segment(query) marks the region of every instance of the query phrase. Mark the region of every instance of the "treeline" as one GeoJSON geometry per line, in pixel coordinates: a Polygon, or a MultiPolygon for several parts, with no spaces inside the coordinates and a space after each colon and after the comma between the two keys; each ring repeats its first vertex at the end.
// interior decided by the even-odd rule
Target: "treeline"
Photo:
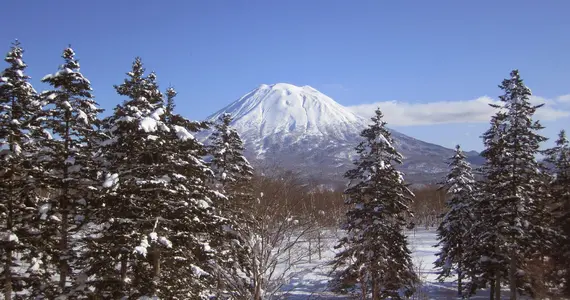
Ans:
{"type": "Polygon", "coordinates": [[[243,144],[236,131],[230,127],[231,116],[224,115],[214,124],[190,121],[175,111],[177,93],[172,87],[161,90],[154,72],[147,73],[140,58],[135,59],[123,82],[113,86],[123,100],[107,118],[100,118],[101,110],[92,92],[90,81],[81,74],[79,63],[72,48],[64,48],[61,65],[40,80],[51,88],[38,94],[30,83],[21,45],[16,41],[5,57],[6,67],[0,74],[0,257],[2,261],[1,277],[5,299],[136,299],[148,297],[167,299],[262,299],[278,291],[285,276],[274,271],[287,252],[289,261],[295,258],[290,250],[295,243],[316,232],[317,225],[329,222],[318,208],[324,206],[290,178],[272,179],[254,176],[254,170],[242,154],[243,144]],[[197,141],[194,135],[202,130],[212,130],[208,147],[197,141]]]}
{"type": "Polygon", "coordinates": [[[486,162],[481,169],[472,170],[459,146],[450,163],[451,170],[442,186],[412,191],[396,167],[404,158],[396,150],[380,109],[376,111],[369,127],[362,131],[354,167],[344,175],[350,182],[345,192],[319,190],[298,181],[295,176],[272,169],[260,173],[271,173],[271,177],[257,175],[243,155],[243,144],[237,132],[230,126],[232,116],[225,114],[215,123],[190,121],[175,111],[177,92],[171,87],[161,91],[154,72],[147,73],[139,57],[134,61],[123,82],[113,87],[124,100],[104,119],[88,79],[83,76],[72,48],[63,49],[62,64],[40,80],[51,88],[38,94],[30,83],[21,45],[16,42],[5,57],[6,67],[0,75],[0,255],[5,299],[134,299],[152,297],[167,299],[263,299],[277,294],[296,266],[321,254],[323,234],[342,223],[334,261],[331,285],[336,291],[354,293],[365,299],[402,298],[413,295],[418,282],[404,230],[413,226],[438,226],[440,278],[458,277],[458,294],[467,297],[484,288],[491,288],[494,299],[500,299],[500,286],[509,285],[512,300],[524,293],[539,298],[570,294],[570,147],[563,130],[552,150],[540,151],[542,125],[532,117],[538,108],[529,103],[530,92],[516,70],[500,86],[504,92],[488,131],[483,134],[486,162]],[[211,132],[207,147],[194,136],[205,129],[211,132]],[[546,156],[546,165],[536,161],[539,154],[546,156]]]}
{"type": "Polygon", "coordinates": [[[414,195],[404,183],[404,176],[393,167],[402,163],[403,157],[393,146],[393,140],[383,120],[382,112],[378,109],[369,127],[361,132],[362,142],[355,148],[358,155],[354,167],[345,174],[350,183],[344,192],[348,206],[346,221],[342,226],[347,235],[339,240],[337,248],[341,249],[333,262],[334,279],[330,284],[336,291],[355,294],[361,299],[407,298],[414,294],[419,279],[411,260],[411,253],[403,232],[405,228],[420,224],[426,226],[438,225],[437,231],[440,249],[435,265],[439,270],[439,279],[457,277],[459,297],[469,297],[482,289],[491,289],[491,299],[501,299],[501,287],[508,285],[511,299],[517,299],[521,295],[529,295],[534,298],[546,298],[570,295],[570,144],[562,130],[554,148],[542,151],[540,146],[547,139],[539,134],[543,127],[533,116],[542,105],[532,105],[529,101],[531,94],[516,69],[498,86],[505,92],[500,97],[501,105],[492,105],[496,110],[489,129],[482,136],[485,148],[481,155],[487,160],[481,168],[473,171],[459,145],[450,161],[450,171],[440,188],[421,191],[414,195]],[[546,157],[545,163],[537,161],[540,154],[546,157]]]}
{"type": "Polygon", "coordinates": [[[161,92],[155,73],[146,73],[141,58],[135,59],[123,82],[113,86],[123,100],[106,119],[92,92],[90,81],[81,74],[79,63],[72,48],[64,49],[60,66],[40,80],[51,88],[39,93],[30,84],[22,47],[17,41],[5,57],[6,67],[0,74],[0,253],[3,267],[1,277],[5,299],[23,299],[68,297],[75,299],[109,299],[155,297],[170,299],[197,299],[211,297],[241,299],[261,299],[276,293],[290,274],[275,271],[278,265],[285,263],[290,267],[321,254],[323,228],[336,227],[346,211],[343,193],[314,189],[290,174],[273,168],[256,173],[271,173],[271,177],[255,175],[252,167],[242,155],[243,145],[236,131],[230,127],[231,116],[224,114],[216,124],[191,121],[175,112],[176,92],[172,87],[161,92]],[[203,146],[193,136],[204,130],[212,130],[209,146],[203,146]],[[295,252],[301,242],[310,249],[295,252]]]}
{"type": "Polygon", "coordinates": [[[487,162],[479,169],[473,171],[459,145],[450,163],[451,170],[443,184],[448,196],[448,210],[438,228],[439,245],[441,249],[435,264],[440,268],[439,279],[453,276],[457,278],[459,296],[469,297],[482,288],[491,288],[491,299],[501,299],[501,286],[509,286],[510,299],[518,299],[520,294],[539,299],[570,296],[570,146],[564,131],[560,131],[555,147],[542,151],[540,146],[547,139],[539,134],[544,127],[532,117],[542,105],[532,105],[529,101],[532,92],[524,85],[518,71],[514,70],[509,78],[504,80],[500,86],[504,93],[500,98],[502,105],[492,105],[497,111],[491,120],[491,127],[482,135],[485,149],[482,153],[487,162]],[[543,163],[536,160],[541,154],[545,159],[543,163]]]}

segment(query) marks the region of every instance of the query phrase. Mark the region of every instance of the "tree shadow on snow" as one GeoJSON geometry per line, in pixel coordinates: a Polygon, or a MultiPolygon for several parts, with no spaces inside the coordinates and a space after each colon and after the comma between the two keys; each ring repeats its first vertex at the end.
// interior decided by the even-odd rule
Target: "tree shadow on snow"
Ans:
{"type": "Polygon", "coordinates": [[[297,300],[316,299],[329,300],[351,299],[345,295],[338,295],[331,292],[327,292],[330,278],[328,272],[318,270],[318,266],[311,269],[307,269],[297,272],[292,276],[292,280],[281,288],[282,293],[280,299],[297,300]]]}

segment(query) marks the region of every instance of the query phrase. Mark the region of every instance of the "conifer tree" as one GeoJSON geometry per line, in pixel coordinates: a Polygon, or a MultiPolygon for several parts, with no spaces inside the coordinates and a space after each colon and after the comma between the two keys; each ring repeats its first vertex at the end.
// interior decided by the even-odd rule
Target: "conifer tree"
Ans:
{"type": "Polygon", "coordinates": [[[443,185],[449,197],[447,201],[448,210],[439,226],[437,230],[438,242],[437,246],[441,247],[441,251],[437,253],[438,258],[434,263],[436,267],[441,268],[438,278],[441,280],[452,275],[457,275],[458,281],[458,295],[461,296],[463,291],[462,281],[466,278],[466,274],[464,271],[464,257],[468,240],[470,239],[469,232],[473,223],[473,218],[471,210],[474,204],[476,193],[476,187],[472,169],[459,145],[457,145],[455,155],[451,158],[450,165],[450,170],[443,185]]]}
{"type": "Polygon", "coordinates": [[[489,283],[491,287],[491,298],[496,298],[495,291],[500,294],[500,289],[495,290],[496,277],[505,278],[503,273],[505,269],[503,265],[505,258],[502,253],[496,251],[497,237],[494,226],[500,221],[500,217],[492,213],[498,203],[493,201],[494,191],[491,180],[500,168],[501,155],[504,151],[503,124],[506,115],[499,112],[491,118],[491,127],[482,136],[486,149],[480,154],[487,159],[479,171],[486,178],[482,181],[477,182],[476,195],[470,211],[474,221],[469,233],[470,239],[466,239],[463,266],[465,274],[470,280],[465,286],[463,296],[471,296],[479,289],[484,287],[489,283]]]}
{"type": "Polygon", "coordinates": [[[215,130],[210,137],[212,143],[210,150],[212,156],[211,165],[215,175],[216,180],[221,190],[227,191],[237,197],[241,190],[248,187],[243,185],[243,180],[249,180],[253,175],[253,169],[247,160],[243,155],[244,148],[242,140],[236,130],[230,126],[232,119],[231,115],[226,113],[220,116],[219,122],[214,125],[215,130]]]}
{"type": "Polygon", "coordinates": [[[545,232],[544,222],[544,175],[540,170],[540,166],[536,160],[536,156],[539,152],[540,143],[547,140],[537,132],[543,128],[539,122],[533,120],[534,113],[542,105],[534,106],[529,101],[531,93],[520,77],[518,70],[513,70],[509,79],[505,79],[500,86],[504,93],[500,98],[502,105],[491,105],[499,110],[493,121],[499,121],[498,125],[492,123],[492,131],[487,133],[494,138],[486,142],[486,149],[482,155],[487,159],[486,172],[485,192],[488,198],[483,203],[488,207],[482,208],[485,214],[478,239],[484,245],[488,245],[491,256],[484,256],[495,264],[495,289],[498,294],[501,282],[506,279],[509,283],[511,299],[516,299],[524,284],[524,279],[521,275],[525,269],[526,257],[541,244],[548,243],[541,232],[545,232]]]}
{"type": "Polygon", "coordinates": [[[36,173],[36,167],[31,163],[38,148],[36,140],[41,134],[38,124],[38,118],[41,107],[34,89],[28,81],[30,77],[24,73],[27,66],[22,59],[24,51],[19,42],[15,41],[4,60],[10,65],[0,73],[0,228],[0,253],[3,266],[2,273],[2,281],[4,289],[4,299],[12,299],[13,293],[34,285],[38,278],[35,272],[38,260],[33,250],[33,241],[36,237],[35,232],[30,226],[36,214],[38,197],[34,188],[32,173],[36,173]],[[26,275],[21,271],[24,265],[30,266],[26,275]],[[20,254],[19,263],[16,258],[16,254],[20,254]]]}
{"type": "Polygon", "coordinates": [[[42,290],[41,295],[55,297],[69,293],[68,287],[73,284],[81,268],[77,265],[79,242],[77,238],[73,238],[82,228],[86,220],[87,207],[98,190],[97,165],[95,157],[97,143],[100,139],[98,114],[102,111],[93,98],[91,84],[82,74],[73,50],[69,47],[63,50],[62,58],[64,62],[56,73],[46,75],[41,81],[52,86],[53,90],[44,91],[40,97],[45,104],[43,129],[52,134],[52,138],[43,139],[38,163],[45,171],[36,183],[51,196],[43,203],[41,212],[43,244],[41,252],[52,260],[42,266],[45,272],[58,276],[57,291],[42,290]]]}
{"type": "Polygon", "coordinates": [[[565,296],[570,296],[570,143],[567,138],[564,129],[559,134],[554,147],[546,151],[546,160],[553,166],[554,174],[554,178],[551,183],[551,196],[553,200],[554,230],[558,233],[553,250],[554,262],[560,272],[556,275],[561,275],[564,288],[563,292],[565,296]]]}
{"type": "Polygon", "coordinates": [[[97,294],[113,298],[155,296],[166,299],[194,299],[207,297],[211,291],[211,277],[208,272],[208,261],[215,257],[215,249],[210,246],[211,237],[220,231],[222,221],[213,212],[213,199],[219,194],[207,188],[205,183],[212,172],[199,157],[206,154],[204,147],[196,141],[191,133],[205,126],[200,123],[191,122],[173,112],[175,91],[169,90],[167,104],[159,90],[154,73],[145,76],[141,60],[137,58],[124,83],[115,87],[119,94],[128,98],[124,103],[116,107],[113,115],[106,119],[104,125],[109,139],[103,142],[102,150],[107,162],[107,175],[103,186],[108,189],[108,194],[95,214],[103,229],[89,244],[90,272],[95,278],[92,282],[97,294]]]}
{"type": "Polygon", "coordinates": [[[227,197],[206,184],[213,179],[213,172],[201,158],[207,154],[207,148],[197,141],[193,134],[208,128],[208,123],[190,121],[179,114],[173,113],[175,90],[167,89],[167,112],[166,124],[172,129],[168,140],[170,144],[167,149],[171,149],[169,161],[173,163],[167,168],[176,171],[170,176],[178,180],[176,187],[178,191],[174,198],[168,200],[165,205],[173,225],[171,232],[173,246],[168,261],[165,265],[165,278],[168,285],[175,287],[171,290],[163,289],[162,298],[169,298],[173,297],[198,299],[216,294],[213,263],[217,259],[226,255],[220,247],[220,240],[225,237],[222,228],[230,225],[230,220],[220,215],[219,203],[227,197]],[[183,262],[175,258],[184,258],[183,262]]]}
{"type": "Polygon", "coordinates": [[[242,140],[236,130],[230,126],[232,119],[231,114],[222,114],[214,127],[214,132],[210,135],[211,145],[208,150],[211,157],[210,165],[214,173],[214,183],[217,189],[226,195],[227,199],[218,205],[221,215],[229,221],[224,232],[226,236],[222,240],[222,247],[226,249],[228,255],[221,257],[216,272],[220,286],[218,288],[220,293],[225,289],[226,293],[230,292],[236,297],[249,298],[250,294],[248,275],[252,257],[251,250],[247,243],[253,233],[254,218],[250,212],[250,208],[254,201],[252,193],[251,181],[253,174],[253,169],[243,154],[244,148],[242,140]]]}
{"type": "Polygon", "coordinates": [[[344,249],[337,254],[333,263],[333,270],[337,272],[335,280],[339,285],[348,285],[354,288],[354,284],[360,285],[361,297],[372,294],[372,299],[392,298],[397,299],[403,298],[401,292],[407,297],[414,293],[414,283],[418,280],[412,265],[410,249],[403,231],[405,224],[405,217],[410,214],[409,205],[413,195],[404,182],[402,174],[393,167],[402,162],[402,156],[392,145],[393,141],[382,119],[383,116],[379,108],[372,119],[372,124],[361,132],[361,136],[364,140],[355,148],[359,157],[355,162],[356,167],[346,173],[345,177],[351,181],[345,191],[347,203],[351,208],[347,213],[347,222],[344,228],[347,232],[347,236],[341,239],[336,247],[344,249]]]}
{"type": "Polygon", "coordinates": [[[142,185],[155,179],[153,162],[158,144],[154,132],[158,130],[160,117],[163,111],[161,94],[150,78],[145,77],[142,62],[138,58],[133,64],[132,70],[123,84],[115,87],[119,94],[130,98],[116,107],[113,115],[103,121],[104,132],[107,137],[101,144],[105,167],[105,176],[102,186],[108,192],[93,212],[93,221],[100,230],[91,239],[87,239],[86,265],[89,265],[90,284],[98,295],[109,298],[130,297],[133,291],[133,264],[134,256],[133,249],[141,244],[142,235],[151,233],[157,215],[151,214],[158,204],[153,188],[147,187],[149,191],[143,191],[142,185]]]}

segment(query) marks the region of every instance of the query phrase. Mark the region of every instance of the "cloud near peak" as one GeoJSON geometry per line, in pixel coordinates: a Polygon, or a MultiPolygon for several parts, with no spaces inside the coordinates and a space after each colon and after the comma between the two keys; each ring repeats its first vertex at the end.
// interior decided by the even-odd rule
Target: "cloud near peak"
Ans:
{"type": "MultiPolygon", "coordinates": [[[[378,106],[382,110],[386,121],[389,125],[396,126],[431,125],[435,124],[456,123],[483,123],[488,122],[496,110],[488,105],[491,104],[500,104],[500,101],[484,96],[472,100],[456,101],[442,101],[426,103],[414,103],[395,101],[386,101],[369,104],[364,104],[347,107],[354,113],[367,118],[372,116],[374,111],[378,106]]],[[[535,96],[531,96],[531,102],[534,104],[546,104],[537,110],[536,115],[537,119],[544,121],[550,121],[570,117],[570,93],[551,99],[535,96]]]]}

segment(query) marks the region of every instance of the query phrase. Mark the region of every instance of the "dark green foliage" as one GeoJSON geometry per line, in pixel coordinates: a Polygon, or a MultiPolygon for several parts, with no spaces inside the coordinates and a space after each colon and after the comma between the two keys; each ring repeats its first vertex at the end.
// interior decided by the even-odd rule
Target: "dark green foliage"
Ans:
{"type": "Polygon", "coordinates": [[[536,160],[536,156],[539,152],[540,143],[547,140],[537,132],[543,128],[539,122],[533,120],[534,113],[542,105],[536,106],[530,104],[530,91],[524,84],[517,70],[513,70],[509,79],[505,79],[499,87],[505,92],[500,98],[503,106],[491,105],[499,110],[492,120],[490,129],[483,136],[486,148],[482,155],[487,159],[483,168],[486,178],[482,185],[482,197],[478,202],[474,213],[478,221],[472,228],[477,245],[473,246],[468,263],[471,269],[471,276],[482,281],[493,280],[498,283],[509,282],[512,297],[516,298],[517,294],[527,287],[524,273],[528,259],[534,255],[540,255],[540,249],[548,246],[549,238],[547,222],[548,214],[544,205],[546,199],[545,176],[536,160]]]}
{"type": "Polygon", "coordinates": [[[128,98],[124,103],[116,107],[113,115],[104,121],[105,132],[110,137],[102,143],[102,153],[106,160],[106,179],[103,185],[108,192],[94,214],[94,220],[102,230],[88,242],[89,271],[94,279],[91,283],[97,292],[112,298],[123,297],[158,296],[165,299],[192,299],[206,297],[211,290],[210,261],[217,254],[210,243],[220,232],[223,221],[216,216],[214,206],[220,195],[206,186],[206,182],[212,177],[212,171],[198,158],[207,154],[204,148],[190,133],[206,127],[203,123],[191,122],[173,112],[175,91],[168,90],[166,104],[156,82],[156,76],[152,73],[145,77],[141,60],[137,58],[124,83],[115,87],[119,94],[128,98]]]}
{"type": "Polygon", "coordinates": [[[227,255],[218,257],[216,273],[218,282],[218,293],[244,298],[251,297],[250,280],[250,269],[253,259],[252,250],[248,242],[252,237],[255,218],[251,213],[254,200],[252,193],[251,181],[253,174],[253,169],[243,154],[244,149],[242,140],[236,130],[230,126],[232,119],[230,114],[223,114],[214,126],[214,130],[210,137],[211,142],[209,153],[211,157],[210,164],[214,174],[214,184],[218,190],[226,195],[228,199],[222,199],[218,206],[223,217],[228,220],[220,244],[227,255]]]}
{"type": "Polygon", "coordinates": [[[51,291],[40,291],[45,296],[55,297],[70,293],[69,286],[81,285],[83,280],[78,281],[78,277],[85,266],[81,266],[78,262],[82,245],[76,236],[83,228],[88,219],[89,206],[97,200],[100,183],[97,177],[98,165],[96,158],[97,143],[102,138],[99,131],[100,123],[98,116],[102,111],[94,100],[90,83],[80,72],[80,66],[71,48],[65,48],[62,56],[64,62],[56,73],[46,75],[41,81],[52,86],[53,90],[44,91],[40,96],[45,107],[42,113],[42,127],[45,132],[51,133],[51,137],[42,139],[37,161],[44,171],[35,183],[49,196],[41,203],[42,211],[40,218],[42,239],[41,252],[46,259],[42,267],[45,274],[58,275],[58,289],[51,291]]]}
{"type": "Polygon", "coordinates": [[[466,156],[458,145],[455,154],[450,160],[450,167],[451,169],[446,178],[443,187],[447,192],[448,197],[447,204],[448,210],[437,230],[438,242],[437,246],[441,247],[441,251],[437,254],[438,258],[435,262],[435,266],[441,269],[438,278],[440,281],[455,274],[458,278],[458,294],[461,295],[463,290],[462,282],[466,277],[466,273],[463,266],[465,258],[465,253],[468,242],[471,239],[470,232],[474,219],[471,211],[475,203],[475,197],[477,193],[475,181],[470,164],[466,160],[466,156]]]}
{"type": "Polygon", "coordinates": [[[34,176],[39,170],[33,163],[38,148],[37,139],[41,138],[42,134],[39,127],[38,119],[41,106],[37,98],[36,92],[28,81],[29,77],[24,73],[27,66],[23,61],[24,50],[16,40],[4,60],[10,65],[0,73],[0,217],[0,253],[3,264],[2,279],[4,290],[4,298],[11,299],[13,293],[32,286],[36,286],[41,279],[41,275],[35,269],[38,258],[36,248],[38,237],[36,228],[32,227],[33,220],[36,216],[36,211],[38,199],[37,191],[34,186],[34,176]],[[22,270],[26,265],[35,267],[27,270],[22,270]],[[17,253],[21,255],[18,263],[15,257],[17,253]]]}
{"type": "Polygon", "coordinates": [[[345,249],[337,254],[333,264],[337,285],[347,286],[354,291],[359,288],[361,295],[371,293],[374,299],[388,298],[399,299],[414,293],[414,284],[418,279],[413,269],[408,243],[403,231],[406,225],[405,217],[410,214],[409,208],[412,194],[405,184],[401,173],[394,168],[394,164],[400,164],[403,158],[392,145],[393,141],[382,120],[383,116],[379,108],[372,120],[372,124],[360,133],[363,140],[356,148],[359,157],[355,162],[356,167],[346,173],[345,177],[350,180],[349,186],[345,191],[347,203],[351,208],[347,213],[347,222],[344,228],[347,232],[347,236],[341,239],[336,248],[345,249]]]}
{"type": "Polygon", "coordinates": [[[565,296],[570,296],[570,143],[567,138],[564,130],[561,131],[554,147],[546,151],[547,160],[553,167],[554,177],[550,184],[553,214],[553,228],[557,235],[552,248],[552,255],[554,259],[555,269],[558,271],[555,277],[555,282],[561,282],[563,285],[563,292],[565,296]]]}

